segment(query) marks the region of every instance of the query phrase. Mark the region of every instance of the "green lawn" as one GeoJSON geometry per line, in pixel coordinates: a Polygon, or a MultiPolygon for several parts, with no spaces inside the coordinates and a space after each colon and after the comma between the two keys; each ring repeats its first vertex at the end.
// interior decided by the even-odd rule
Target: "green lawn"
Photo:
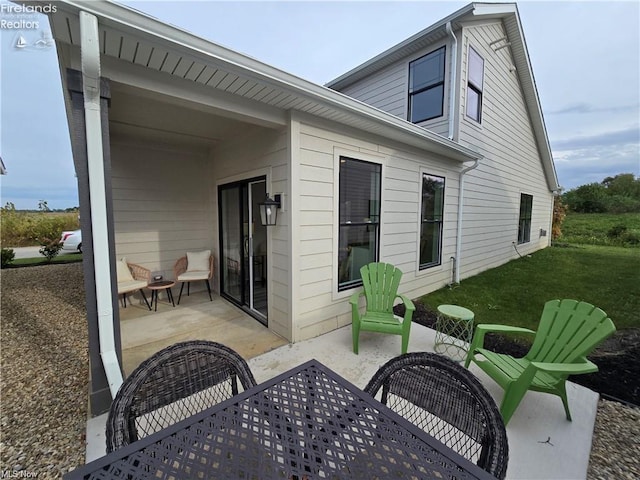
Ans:
{"type": "Polygon", "coordinates": [[[56,256],[51,262],[47,262],[45,257],[41,256],[34,258],[14,259],[11,263],[8,268],[16,267],[53,264],[59,264],[72,263],[82,261],[82,253],[73,253],[71,254],[64,254],[56,256]]]}
{"type": "Polygon", "coordinates": [[[422,297],[420,301],[434,311],[441,304],[455,304],[474,310],[476,323],[495,323],[521,326],[536,329],[545,301],[553,299],[570,298],[591,303],[603,309],[611,318],[618,329],[640,327],[640,249],[632,248],[589,246],[560,248],[551,247],[462,281],[460,285],[451,289],[447,287],[422,297]]]}

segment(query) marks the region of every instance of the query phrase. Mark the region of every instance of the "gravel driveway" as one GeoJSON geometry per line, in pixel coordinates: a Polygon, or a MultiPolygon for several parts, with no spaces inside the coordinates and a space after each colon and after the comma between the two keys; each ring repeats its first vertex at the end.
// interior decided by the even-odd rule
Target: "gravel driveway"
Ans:
{"type": "MultiPolygon", "coordinates": [[[[84,462],[87,412],[88,378],[87,332],[85,315],[82,265],[78,263],[1,270],[1,335],[0,339],[1,373],[1,401],[0,478],[57,478],[84,462]]],[[[640,479],[640,409],[600,400],[587,479],[640,479]]]]}

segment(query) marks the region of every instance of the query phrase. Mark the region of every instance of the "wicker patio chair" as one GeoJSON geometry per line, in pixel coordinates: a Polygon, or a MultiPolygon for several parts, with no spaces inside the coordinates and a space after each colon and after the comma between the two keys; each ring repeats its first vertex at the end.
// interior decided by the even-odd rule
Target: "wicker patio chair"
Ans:
{"type": "Polygon", "coordinates": [[[195,281],[205,281],[210,299],[212,301],[211,289],[209,281],[213,276],[213,257],[208,250],[201,252],[189,252],[184,256],[178,259],[174,265],[174,277],[176,282],[181,282],[181,286],[178,301],[179,305],[185,282],[187,284],[187,296],[189,296],[190,290],[190,282],[195,281]]]}
{"type": "Polygon", "coordinates": [[[420,352],[401,355],[390,360],[376,372],[365,388],[367,392],[411,422],[499,479],[505,478],[508,462],[508,445],[505,427],[497,406],[491,396],[471,372],[446,357],[433,353],[420,352]]]}
{"type": "Polygon", "coordinates": [[[148,284],[150,280],[151,274],[150,270],[139,265],[127,262],[126,258],[123,258],[116,262],[117,280],[117,289],[118,293],[121,297],[123,308],[127,307],[127,294],[132,292],[139,291],[147,306],[151,311],[151,306],[148,301],[143,290],[148,284]]]}
{"type": "Polygon", "coordinates": [[[106,426],[106,436],[107,452],[113,451],[175,423],[229,398],[238,393],[238,379],[244,391],[257,384],[245,360],[235,351],[218,343],[207,341],[188,341],[169,346],[158,352],[138,366],[121,386],[110,408],[106,426]]]}

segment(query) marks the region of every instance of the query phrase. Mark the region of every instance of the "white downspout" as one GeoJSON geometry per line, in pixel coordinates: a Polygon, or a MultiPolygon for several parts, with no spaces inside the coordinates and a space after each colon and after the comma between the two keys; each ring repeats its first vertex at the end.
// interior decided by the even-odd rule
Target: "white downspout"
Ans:
{"type": "MultiPolygon", "coordinates": [[[[449,105],[448,138],[453,141],[454,135],[454,122],[456,117],[457,79],[457,50],[458,44],[457,39],[451,27],[451,22],[446,22],[446,30],[452,39],[451,69],[449,95],[450,99],[449,105]]],[[[477,158],[472,165],[460,171],[459,180],[458,213],[457,220],[456,251],[454,261],[455,278],[454,283],[460,283],[460,269],[462,233],[463,202],[464,198],[464,175],[469,171],[476,168],[480,162],[477,158]]]]}
{"type": "Polygon", "coordinates": [[[452,40],[451,67],[449,95],[450,96],[449,107],[448,134],[448,139],[453,140],[454,136],[454,122],[456,109],[457,73],[457,39],[451,27],[451,22],[446,22],[446,31],[451,36],[452,40]]]}
{"type": "Polygon", "coordinates": [[[95,269],[95,277],[100,353],[112,397],[114,398],[123,381],[122,374],[116,353],[113,323],[113,312],[108,234],[102,134],[100,100],[100,62],[98,22],[96,17],[81,10],[80,15],[81,53],[87,152],[93,248],[95,269]]]}
{"type": "Polygon", "coordinates": [[[479,159],[476,159],[472,165],[462,170],[459,176],[459,188],[457,226],[456,251],[455,258],[455,282],[456,284],[460,283],[460,268],[462,227],[463,207],[464,185],[464,176],[467,172],[476,168],[479,163],[479,159]]]}

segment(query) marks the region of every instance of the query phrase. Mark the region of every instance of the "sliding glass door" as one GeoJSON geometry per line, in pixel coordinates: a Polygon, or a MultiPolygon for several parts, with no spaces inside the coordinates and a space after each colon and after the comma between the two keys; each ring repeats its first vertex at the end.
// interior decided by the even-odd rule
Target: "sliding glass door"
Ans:
{"type": "Polygon", "coordinates": [[[221,268],[221,295],[244,309],[266,325],[267,321],[267,228],[261,224],[258,203],[266,198],[266,181],[263,177],[221,186],[218,193],[219,202],[221,268]]]}

